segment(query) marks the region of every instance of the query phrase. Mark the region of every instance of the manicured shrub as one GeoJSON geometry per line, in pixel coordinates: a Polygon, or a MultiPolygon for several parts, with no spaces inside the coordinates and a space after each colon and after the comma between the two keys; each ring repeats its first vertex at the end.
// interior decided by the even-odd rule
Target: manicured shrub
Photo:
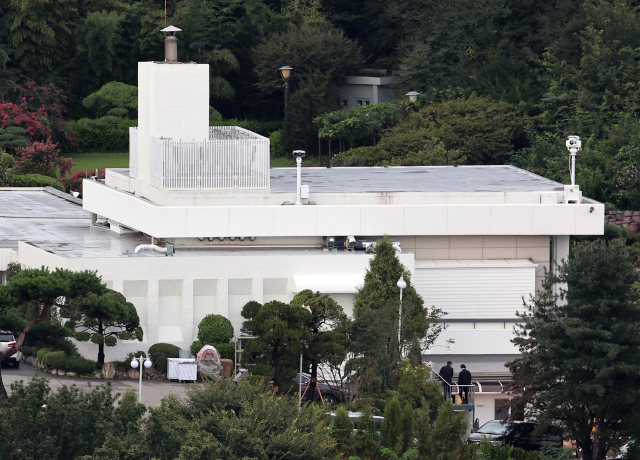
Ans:
{"type": "Polygon", "coordinates": [[[55,351],[49,348],[43,348],[39,350],[38,350],[36,354],[37,359],[42,363],[43,358],[49,353],[55,351]]]}
{"type": "Polygon", "coordinates": [[[26,174],[24,175],[13,175],[11,181],[11,187],[45,187],[49,186],[64,192],[64,188],[62,184],[56,179],[48,176],[44,176],[39,174],[26,174]]]}
{"type": "Polygon", "coordinates": [[[5,187],[9,186],[11,181],[12,175],[12,169],[15,164],[13,157],[5,152],[0,152],[0,187],[5,187]]]}
{"type": "Polygon", "coordinates": [[[222,359],[228,359],[235,360],[235,347],[233,343],[220,343],[213,345],[219,352],[222,359]]]}
{"type": "Polygon", "coordinates": [[[80,356],[74,356],[66,359],[65,370],[69,372],[74,372],[79,375],[89,375],[93,373],[96,369],[96,364],[93,360],[86,359],[80,356]]]}
{"type": "Polygon", "coordinates": [[[374,155],[375,151],[373,146],[361,147],[353,148],[344,152],[342,152],[332,156],[331,163],[331,167],[362,166],[368,166],[376,164],[376,160],[374,155]]]}
{"type": "Polygon", "coordinates": [[[204,345],[203,343],[198,340],[195,340],[190,347],[191,354],[195,357],[197,357],[197,353],[201,350],[204,345]]]}
{"type": "Polygon", "coordinates": [[[149,349],[149,356],[155,367],[158,371],[165,373],[167,372],[167,359],[172,358],[179,358],[179,347],[171,344],[165,343],[158,343],[153,345],[149,349]]]}
{"type": "Polygon", "coordinates": [[[43,366],[48,369],[64,369],[66,365],[66,356],[64,351],[55,351],[46,354],[42,360],[43,366]]]}
{"type": "Polygon", "coordinates": [[[69,125],[82,139],[78,146],[82,152],[127,152],[129,149],[129,127],[137,126],[137,120],[123,119],[111,116],[107,116],[96,120],[88,120],[84,119],[77,122],[70,122],[69,125]]]}
{"type": "Polygon", "coordinates": [[[234,330],[230,321],[222,315],[207,315],[200,323],[198,327],[198,340],[204,344],[208,344],[212,345],[216,343],[228,343],[234,335],[234,330]]]}

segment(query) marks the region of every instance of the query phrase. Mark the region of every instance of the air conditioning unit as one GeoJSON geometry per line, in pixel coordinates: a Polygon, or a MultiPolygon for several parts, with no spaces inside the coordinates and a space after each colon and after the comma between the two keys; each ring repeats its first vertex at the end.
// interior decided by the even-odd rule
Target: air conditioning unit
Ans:
{"type": "Polygon", "coordinates": [[[557,193],[555,192],[541,192],[540,197],[540,204],[558,204],[558,200],[557,193]]]}
{"type": "Polygon", "coordinates": [[[578,185],[564,185],[564,204],[577,204],[581,203],[582,196],[578,185]]]}

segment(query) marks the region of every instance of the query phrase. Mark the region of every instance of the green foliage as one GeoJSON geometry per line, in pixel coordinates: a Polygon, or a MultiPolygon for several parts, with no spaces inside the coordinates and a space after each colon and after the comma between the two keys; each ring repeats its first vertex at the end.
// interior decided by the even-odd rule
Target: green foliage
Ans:
{"type": "Polygon", "coordinates": [[[363,141],[377,141],[385,128],[388,128],[396,122],[397,118],[394,104],[386,103],[382,103],[376,105],[358,106],[348,110],[339,110],[321,115],[316,121],[321,127],[319,135],[321,138],[336,139],[345,139],[353,148],[357,144],[363,141]]]}
{"type": "Polygon", "coordinates": [[[378,458],[379,448],[379,435],[376,424],[369,408],[365,408],[362,412],[361,416],[358,422],[356,437],[355,442],[357,455],[364,460],[372,460],[378,458]]]}
{"type": "Polygon", "coordinates": [[[418,408],[425,407],[427,411],[436,412],[443,400],[442,395],[436,383],[430,380],[429,368],[422,363],[414,365],[406,358],[399,368],[398,397],[400,401],[403,405],[418,408]]]}
{"type": "Polygon", "coordinates": [[[43,348],[38,350],[36,356],[39,362],[40,360],[41,364],[43,360],[46,355],[54,351],[54,350],[47,348],[43,348]]]}
{"type": "Polygon", "coordinates": [[[214,126],[216,124],[214,123],[222,122],[223,120],[222,115],[214,108],[210,106],[209,109],[209,122],[210,126],[214,126]]]}
{"type": "Polygon", "coordinates": [[[204,345],[203,343],[198,340],[197,340],[193,342],[190,347],[190,351],[193,356],[196,357],[199,351],[201,350],[204,345]]]}
{"type": "Polygon", "coordinates": [[[384,420],[381,427],[382,445],[390,449],[398,455],[402,454],[404,450],[403,415],[401,406],[399,401],[395,396],[386,404],[384,412],[384,420]]]}
{"type": "Polygon", "coordinates": [[[115,347],[118,340],[130,340],[135,339],[142,341],[143,333],[137,311],[132,303],[128,302],[123,295],[115,291],[106,289],[101,294],[91,294],[79,301],[84,304],[84,309],[75,308],[75,301],[70,301],[71,311],[63,311],[62,316],[69,319],[64,326],[74,333],[74,338],[80,341],[89,340],[98,346],[98,364],[104,364],[104,346],[115,347]]]}
{"type": "Polygon", "coordinates": [[[8,282],[10,282],[16,275],[22,271],[22,267],[20,263],[16,262],[11,262],[7,264],[6,274],[5,272],[6,280],[8,282]]]}
{"type": "Polygon", "coordinates": [[[51,187],[64,192],[64,188],[60,181],[54,178],[37,174],[28,174],[20,175],[14,174],[11,176],[10,187],[51,187]]]}
{"type": "MultiPolygon", "coordinates": [[[[27,138],[26,134],[27,134],[26,130],[17,126],[8,126],[4,128],[0,128],[0,151],[5,151],[14,154],[19,147],[27,147],[31,145],[31,143],[27,138]]],[[[4,154],[0,163],[1,167],[5,168],[4,159],[4,154]]]]}
{"type": "Polygon", "coordinates": [[[308,153],[317,152],[318,138],[318,128],[313,122],[322,113],[333,111],[339,109],[339,102],[335,85],[331,80],[330,76],[316,72],[301,79],[300,88],[291,95],[285,114],[281,136],[283,145],[286,152],[291,152],[295,150],[304,150],[308,153]]]}
{"type": "Polygon", "coordinates": [[[158,343],[153,345],[149,349],[149,356],[155,368],[159,371],[165,373],[167,372],[167,358],[178,358],[179,354],[179,347],[171,344],[165,343],[158,343]]]}
{"type": "Polygon", "coordinates": [[[278,157],[284,157],[288,154],[282,143],[281,136],[281,130],[272,132],[269,136],[270,140],[270,146],[273,156],[278,157]]]}
{"type": "Polygon", "coordinates": [[[336,447],[343,457],[347,457],[354,453],[354,436],[353,432],[354,428],[354,424],[350,419],[344,405],[337,408],[336,413],[331,430],[331,434],[336,442],[336,447]]]}
{"type": "Polygon", "coordinates": [[[517,109],[504,102],[494,102],[486,98],[472,94],[471,96],[443,102],[426,104],[417,111],[412,113],[393,130],[383,136],[377,148],[381,156],[390,160],[424,152],[422,155],[440,157],[455,165],[464,162],[468,164],[501,164],[508,161],[514,150],[514,141],[521,132],[524,124],[524,118],[517,109]],[[435,150],[438,145],[441,150],[435,150]]]}
{"type": "Polygon", "coordinates": [[[61,368],[59,369],[63,369],[66,361],[66,357],[64,351],[54,351],[49,353],[48,353],[43,357],[42,361],[42,365],[48,369],[56,369],[61,368]]]}
{"type": "Polygon", "coordinates": [[[331,167],[352,166],[367,166],[376,165],[378,161],[375,147],[371,146],[364,146],[350,149],[336,154],[332,156],[331,163],[331,167]]]}
{"type": "Polygon", "coordinates": [[[197,337],[203,344],[228,343],[232,338],[234,334],[234,330],[230,320],[223,316],[210,314],[204,317],[199,324],[197,337]]]}
{"type": "Polygon", "coordinates": [[[85,107],[93,112],[96,116],[101,117],[107,115],[111,115],[123,118],[137,119],[138,97],[138,88],[121,82],[113,81],[104,85],[96,92],[86,97],[82,102],[85,107]]]}
{"type": "Polygon", "coordinates": [[[447,400],[439,410],[438,415],[432,429],[429,430],[429,416],[427,412],[424,408],[419,410],[416,433],[418,441],[420,455],[425,458],[438,458],[444,460],[453,460],[458,459],[465,446],[465,441],[467,426],[466,422],[463,416],[454,412],[453,404],[447,400]]]}
{"type": "Polygon", "coordinates": [[[69,127],[75,131],[81,137],[80,147],[83,152],[126,152],[129,148],[129,127],[137,126],[137,120],[125,120],[111,116],[106,116],[96,120],[81,119],[77,122],[70,122],[69,127]]]}
{"type": "Polygon", "coordinates": [[[258,339],[248,340],[242,355],[242,364],[253,365],[257,375],[273,375],[273,386],[279,388],[284,381],[283,372],[287,368],[292,370],[295,376],[296,364],[299,358],[300,341],[308,335],[304,327],[311,321],[311,313],[299,306],[291,305],[276,301],[272,301],[265,304],[255,311],[255,304],[243,309],[242,313],[246,320],[242,327],[258,339]],[[248,317],[244,314],[253,316],[248,317]]]}
{"type": "Polygon", "coordinates": [[[508,389],[514,396],[512,407],[526,407],[533,411],[540,411],[540,426],[534,433],[540,432],[551,422],[560,425],[571,439],[576,439],[586,458],[603,458],[607,450],[617,450],[622,444],[622,439],[636,435],[638,411],[628,410],[640,396],[640,383],[639,379],[640,357],[636,351],[640,345],[637,331],[640,326],[640,291],[633,286],[638,282],[637,259],[623,241],[584,241],[573,247],[570,258],[553,273],[547,273],[537,297],[529,301],[527,309],[521,316],[523,323],[515,342],[523,356],[507,364],[515,379],[508,389]],[[614,389],[624,385],[625,391],[620,393],[614,389]]]}
{"type": "Polygon", "coordinates": [[[71,356],[66,358],[64,365],[65,370],[69,372],[74,372],[80,376],[92,375],[96,370],[96,362],[84,358],[80,356],[71,356]]]}
{"type": "Polygon", "coordinates": [[[409,404],[406,404],[403,409],[402,416],[403,452],[405,452],[414,447],[415,431],[415,424],[413,407],[409,404]]]}

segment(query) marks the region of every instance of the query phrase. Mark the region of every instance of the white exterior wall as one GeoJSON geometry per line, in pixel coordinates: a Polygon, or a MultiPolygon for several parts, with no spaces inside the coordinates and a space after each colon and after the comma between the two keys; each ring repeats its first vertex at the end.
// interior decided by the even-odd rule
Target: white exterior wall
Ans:
{"type": "Polygon", "coordinates": [[[200,141],[208,139],[209,97],[209,64],[181,63],[171,64],[163,62],[138,62],[138,99],[139,115],[138,178],[149,181],[150,150],[149,141],[150,135],[188,141],[200,141]]]}
{"type": "MultiPolygon", "coordinates": [[[[232,255],[153,257],[65,258],[48,252],[31,245],[19,242],[19,262],[27,267],[63,268],[75,271],[96,270],[109,287],[124,294],[126,298],[136,306],[144,333],[144,342],[132,341],[120,342],[116,348],[105,348],[106,360],[122,359],[129,352],[148,349],[150,345],[159,342],[170,342],[186,350],[196,338],[198,322],[208,314],[220,314],[229,318],[238,334],[243,320],[240,313],[244,304],[250,300],[265,302],[272,300],[290,301],[298,290],[315,287],[311,285],[296,286],[293,280],[294,275],[300,275],[308,279],[317,274],[330,274],[337,279],[352,280],[351,292],[328,293],[343,305],[347,314],[351,315],[353,310],[353,296],[357,282],[363,278],[371,256],[361,253],[334,252],[309,255],[304,252],[281,254],[232,255]]],[[[89,358],[97,354],[97,346],[90,343],[78,343],[79,351],[89,358]]],[[[400,260],[410,271],[414,271],[414,254],[399,254],[400,260]]]]}

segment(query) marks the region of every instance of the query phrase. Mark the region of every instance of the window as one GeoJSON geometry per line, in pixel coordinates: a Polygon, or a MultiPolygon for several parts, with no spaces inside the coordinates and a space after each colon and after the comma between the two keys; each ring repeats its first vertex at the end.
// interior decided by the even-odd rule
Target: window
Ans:
{"type": "Polygon", "coordinates": [[[348,106],[348,101],[346,100],[341,100],[341,105],[343,108],[347,108],[348,106]]]}
{"type": "Polygon", "coordinates": [[[370,100],[366,99],[359,99],[355,101],[358,106],[369,106],[370,104],[370,100]]]}
{"type": "Polygon", "coordinates": [[[10,334],[6,334],[2,333],[1,335],[0,333],[0,342],[13,342],[15,341],[12,335],[10,334]]]}
{"type": "Polygon", "coordinates": [[[506,420],[509,415],[509,409],[508,405],[510,400],[505,398],[506,399],[495,399],[495,415],[494,420],[506,420]]]}

